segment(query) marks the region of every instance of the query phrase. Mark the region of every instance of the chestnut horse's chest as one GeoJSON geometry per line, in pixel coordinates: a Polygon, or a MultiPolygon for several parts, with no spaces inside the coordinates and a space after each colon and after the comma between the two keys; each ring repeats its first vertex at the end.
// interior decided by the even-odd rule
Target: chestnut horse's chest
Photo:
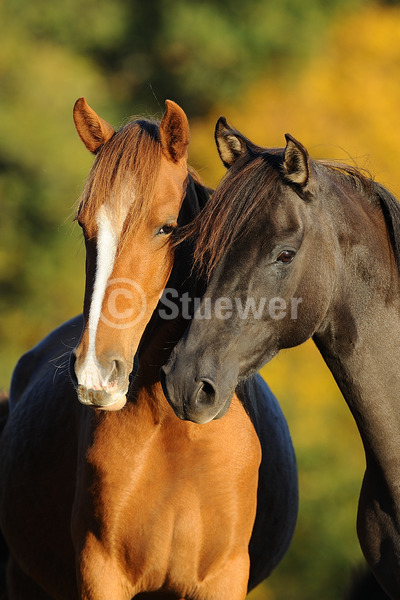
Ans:
{"type": "Polygon", "coordinates": [[[162,588],[182,590],[182,586],[195,585],[222,564],[230,556],[247,549],[255,516],[260,446],[252,425],[238,400],[223,419],[204,425],[197,425],[179,420],[172,412],[157,424],[150,416],[131,407],[117,415],[107,415],[96,429],[93,443],[87,452],[82,484],[75,503],[75,535],[81,538],[77,543],[86,554],[104,554],[135,586],[136,591],[162,588]]]}

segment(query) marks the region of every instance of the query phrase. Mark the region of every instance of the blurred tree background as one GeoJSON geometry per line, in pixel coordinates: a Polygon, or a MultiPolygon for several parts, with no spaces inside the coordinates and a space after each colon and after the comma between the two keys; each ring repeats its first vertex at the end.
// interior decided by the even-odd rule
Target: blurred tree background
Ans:
{"type": "MultiPolygon", "coordinates": [[[[398,143],[400,92],[400,8],[397,1],[341,0],[224,0],[186,2],[182,0],[71,0],[54,3],[43,0],[1,0],[0,9],[2,28],[0,59],[0,387],[7,389],[12,369],[18,357],[53,328],[81,310],[84,281],[84,251],[80,232],[73,222],[75,205],[92,160],[78,139],[72,123],[72,107],[77,98],[84,95],[92,107],[117,128],[133,114],[161,115],[166,97],[179,102],[190,118],[192,135],[190,159],[208,185],[216,185],[223,172],[213,142],[213,128],[220,113],[259,145],[282,146],[287,131],[305,143],[313,156],[355,161],[399,196],[398,143]]],[[[300,511],[298,526],[291,550],[268,581],[250,595],[252,600],[339,600],[361,555],[355,533],[356,506],[364,465],[361,443],[349,413],[331,377],[311,342],[282,354],[261,371],[280,400],[291,429],[299,463],[300,511]]]]}

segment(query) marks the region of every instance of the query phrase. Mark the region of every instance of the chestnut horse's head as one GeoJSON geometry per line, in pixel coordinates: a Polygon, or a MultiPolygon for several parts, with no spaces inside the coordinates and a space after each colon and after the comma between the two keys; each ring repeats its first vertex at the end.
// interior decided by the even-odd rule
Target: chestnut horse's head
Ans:
{"type": "Polygon", "coordinates": [[[96,157],[81,198],[77,219],[83,231],[86,247],[86,284],[84,302],[85,327],[79,344],[72,354],[72,375],[76,382],[79,400],[85,404],[114,411],[124,406],[135,354],[141,337],[167,282],[173,263],[173,246],[170,239],[176,225],[187,182],[187,152],[189,140],[189,129],[186,115],[180,107],[171,101],[166,101],[166,111],[160,124],[146,120],[132,121],[117,132],[88,106],[82,97],[74,106],[74,119],[77,131],[85,145],[96,157]]]}

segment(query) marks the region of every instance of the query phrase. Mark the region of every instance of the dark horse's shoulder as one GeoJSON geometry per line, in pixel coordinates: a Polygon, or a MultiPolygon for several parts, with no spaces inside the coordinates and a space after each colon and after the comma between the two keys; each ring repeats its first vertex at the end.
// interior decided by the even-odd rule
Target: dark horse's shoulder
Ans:
{"type": "Polygon", "coordinates": [[[236,389],[236,393],[248,412],[259,438],[262,451],[262,458],[259,473],[257,512],[249,548],[251,560],[249,590],[267,577],[279,562],[287,550],[293,535],[297,518],[298,500],[297,468],[295,455],[286,419],[275,396],[261,376],[257,374],[241,382],[236,389]]]}
{"type": "Polygon", "coordinates": [[[61,325],[50,333],[33,348],[20,357],[17,363],[12,376],[10,388],[10,408],[12,409],[21,397],[27,388],[34,384],[36,380],[46,374],[50,377],[54,377],[58,372],[66,374],[68,370],[69,358],[70,352],[77,344],[81,336],[83,327],[83,315],[78,315],[61,325]]]}
{"type": "Polygon", "coordinates": [[[265,381],[258,373],[239,383],[236,389],[236,393],[246,409],[258,434],[260,435],[267,430],[273,429],[277,435],[281,435],[291,444],[290,436],[285,418],[281,408],[275,396],[265,381]]]}
{"type": "Polygon", "coordinates": [[[279,403],[264,379],[258,373],[239,383],[236,389],[236,393],[246,409],[254,426],[260,440],[263,454],[263,461],[265,461],[267,456],[269,461],[274,460],[280,461],[291,473],[295,473],[297,469],[295,455],[288,425],[279,403]]]}

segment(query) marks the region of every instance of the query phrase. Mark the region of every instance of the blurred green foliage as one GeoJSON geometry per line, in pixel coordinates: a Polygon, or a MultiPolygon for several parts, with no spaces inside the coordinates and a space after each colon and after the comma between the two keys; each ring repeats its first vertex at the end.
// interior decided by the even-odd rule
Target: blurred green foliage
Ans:
{"type": "MultiPolygon", "coordinates": [[[[8,388],[10,375],[17,358],[53,328],[81,310],[84,281],[84,250],[80,231],[73,222],[76,202],[93,159],[77,138],[72,121],[72,107],[77,98],[84,95],[94,109],[117,128],[133,113],[161,114],[165,97],[178,101],[191,119],[191,160],[209,185],[215,185],[223,172],[212,140],[214,123],[221,112],[258,144],[282,145],[284,132],[289,131],[310,147],[312,155],[336,156],[317,144],[343,146],[356,156],[367,151],[377,156],[375,172],[385,174],[384,183],[396,183],[396,110],[400,101],[399,53],[393,41],[400,36],[400,16],[392,0],[371,5],[368,0],[248,0],[213,0],[189,2],[182,0],[69,0],[56,3],[45,0],[0,0],[1,37],[0,59],[0,388],[8,388]]],[[[363,454],[354,424],[336,387],[311,343],[283,354],[263,372],[281,402],[290,425],[299,462],[301,513],[292,549],[268,582],[252,593],[253,600],[338,600],[360,553],[355,533],[356,502],[363,469],[363,454]]]]}
{"type": "Polygon", "coordinates": [[[285,69],[294,59],[298,62],[314,50],[324,28],[339,11],[352,9],[362,4],[362,0],[310,0],[306,3],[295,0],[268,1],[212,0],[189,2],[182,0],[132,0],[128,3],[121,0],[88,0],[81,2],[74,0],[57,4],[42,0],[32,3],[22,0],[6,3],[8,9],[4,15],[8,22],[16,22],[27,43],[42,44],[85,57],[99,69],[107,79],[114,102],[128,103],[131,109],[132,100],[147,107],[149,103],[149,83],[161,100],[171,94],[186,106],[189,116],[202,114],[218,101],[235,98],[256,77],[282,65],[285,69]]]}

